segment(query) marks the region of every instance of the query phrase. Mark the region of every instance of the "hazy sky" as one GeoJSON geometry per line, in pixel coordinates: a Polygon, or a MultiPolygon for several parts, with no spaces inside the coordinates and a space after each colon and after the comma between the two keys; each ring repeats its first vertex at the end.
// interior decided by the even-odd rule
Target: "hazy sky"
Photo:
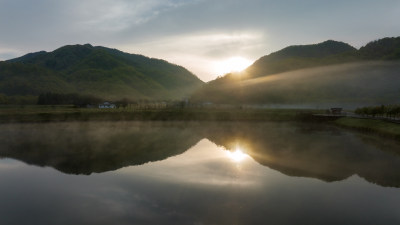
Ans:
{"type": "Polygon", "coordinates": [[[142,54],[150,57],[161,58],[173,63],[186,67],[204,81],[212,79],[245,60],[253,61],[262,56],[290,45],[318,43],[330,39],[346,42],[356,47],[360,47],[370,41],[384,37],[400,36],[400,0],[394,0],[280,0],[33,0],[0,0],[0,60],[10,59],[31,52],[43,50],[50,51],[67,44],[82,44],[89,43],[118,49],[131,53],[142,54]]]}

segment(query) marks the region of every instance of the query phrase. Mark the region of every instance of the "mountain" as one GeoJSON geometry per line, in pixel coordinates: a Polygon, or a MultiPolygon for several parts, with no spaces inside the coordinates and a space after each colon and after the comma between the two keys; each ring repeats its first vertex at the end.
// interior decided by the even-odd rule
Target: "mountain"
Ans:
{"type": "Polygon", "coordinates": [[[208,85],[196,92],[191,98],[195,101],[207,101],[215,103],[241,104],[298,105],[313,107],[321,107],[328,108],[334,106],[346,106],[346,108],[352,108],[365,105],[390,104],[399,103],[400,89],[400,79],[398,71],[400,71],[400,62],[383,62],[375,61],[373,62],[359,62],[298,70],[272,75],[221,84],[208,85]]]}
{"type": "Polygon", "coordinates": [[[370,60],[393,60],[400,59],[400,37],[395,37],[397,38],[391,37],[393,38],[385,38],[375,41],[369,43],[358,51],[359,55],[360,58],[370,60]]]}
{"type": "Polygon", "coordinates": [[[291,46],[266,56],[262,57],[258,60],[245,71],[251,75],[251,77],[256,77],[298,69],[323,65],[335,64],[336,63],[348,61],[353,56],[357,49],[345,43],[329,40],[319,44],[291,46]]]}
{"type": "Polygon", "coordinates": [[[8,95],[38,95],[45,92],[70,93],[76,93],[95,96],[111,100],[124,98],[133,99],[180,99],[189,94],[203,83],[200,79],[183,67],[169,63],[163,60],[150,58],[140,55],[125,53],[121,51],[100,46],[94,47],[89,44],[84,45],[70,45],[59,48],[52,52],[42,52],[31,53],[21,57],[9,60],[5,62],[0,62],[0,93],[8,95]]]}
{"type": "Polygon", "coordinates": [[[36,95],[40,93],[48,92],[52,92],[65,91],[73,90],[72,86],[63,79],[61,74],[35,64],[12,63],[4,62],[0,62],[0,92],[9,95],[36,95]]]}
{"type": "Polygon", "coordinates": [[[244,71],[239,73],[231,73],[208,83],[193,94],[192,101],[207,101],[216,103],[245,104],[282,104],[320,106],[339,105],[348,104],[346,105],[382,104],[398,103],[400,80],[398,74],[400,70],[400,62],[395,60],[400,58],[400,37],[398,38],[387,38],[372,42],[358,50],[345,43],[333,41],[327,41],[320,44],[288,47],[272,54],[262,57],[244,71]]]}

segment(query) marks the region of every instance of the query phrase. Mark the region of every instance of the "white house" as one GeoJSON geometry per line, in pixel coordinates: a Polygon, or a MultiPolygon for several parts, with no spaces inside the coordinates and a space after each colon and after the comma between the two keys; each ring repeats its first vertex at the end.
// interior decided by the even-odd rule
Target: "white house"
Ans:
{"type": "Polygon", "coordinates": [[[101,109],[111,109],[116,108],[116,105],[109,102],[105,102],[101,104],[100,103],[98,107],[101,109]]]}

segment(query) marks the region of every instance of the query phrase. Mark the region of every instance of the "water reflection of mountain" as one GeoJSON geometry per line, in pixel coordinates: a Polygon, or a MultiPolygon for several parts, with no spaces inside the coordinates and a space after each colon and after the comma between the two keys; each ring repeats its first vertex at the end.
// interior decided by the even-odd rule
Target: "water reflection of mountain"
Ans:
{"type": "Polygon", "coordinates": [[[206,138],[217,144],[233,150],[237,147],[241,148],[261,164],[290,176],[312,177],[328,182],[344,180],[350,176],[357,174],[369,181],[384,186],[400,187],[400,154],[393,151],[400,148],[399,143],[379,138],[356,134],[333,127],[321,125],[278,123],[234,123],[230,122],[214,123],[138,123],[65,123],[43,124],[2,124],[0,131],[0,157],[8,157],[17,159],[27,163],[42,166],[49,166],[68,174],[89,174],[115,170],[126,166],[139,165],[149,162],[161,160],[183,153],[202,139],[206,138]]]}
{"type": "Polygon", "coordinates": [[[144,164],[148,162],[162,160],[175,155],[181,154],[197,143],[202,138],[193,134],[182,124],[176,123],[172,126],[164,123],[131,123],[127,124],[121,123],[56,123],[54,124],[32,124],[2,125],[0,140],[0,157],[8,157],[20,160],[29,164],[52,167],[62,172],[70,174],[86,174],[97,173],[114,170],[127,166],[144,164]]]}
{"type": "Polygon", "coordinates": [[[203,134],[211,141],[228,149],[233,149],[239,146],[261,164],[291,176],[311,177],[330,182],[343,180],[356,174],[370,182],[385,186],[400,187],[400,154],[396,150],[400,149],[399,143],[388,140],[351,133],[334,127],[320,125],[273,123],[240,123],[234,124],[225,123],[208,130],[203,134]]]}

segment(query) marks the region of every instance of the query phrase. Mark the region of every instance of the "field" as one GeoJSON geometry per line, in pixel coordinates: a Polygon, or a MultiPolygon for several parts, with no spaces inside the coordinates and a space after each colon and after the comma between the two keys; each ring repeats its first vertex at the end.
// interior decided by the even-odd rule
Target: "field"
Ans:
{"type": "Polygon", "coordinates": [[[322,112],[319,110],[292,109],[252,109],[230,108],[216,109],[218,108],[176,108],[154,109],[142,109],[122,108],[118,109],[76,108],[72,106],[40,106],[32,105],[30,106],[4,106],[0,107],[0,122],[4,123],[17,122],[48,122],[71,121],[121,121],[144,120],[177,121],[189,121],[193,120],[208,121],[287,121],[300,120],[309,115],[322,112]]]}
{"type": "Polygon", "coordinates": [[[346,118],[333,118],[315,117],[311,114],[316,114],[323,113],[323,110],[300,109],[253,109],[231,108],[176,108],[154,109],[134,109],[130,108],[108,109],[86,108],[77,108],[69,105],[61,106],[51,106],[25,105],[23,106],[0,106],[0,123],[25,123],[48,122],[90,121],[287,121],[310,122],[318,122],[329,123],[346,128],[393,138],[400,139],[400,124],[393,123],[385,121],[370,119],[346,118]]]}
{"type": "Polygon", "coordinates": [[[365,132],[377,134],[384,136],[393,138],[398,139],[400,140],[400,124],[379,120],[369,119],[347,118],[341,118],[335,121],[333,123],[342,127],[349,128],[365,132]]]}

